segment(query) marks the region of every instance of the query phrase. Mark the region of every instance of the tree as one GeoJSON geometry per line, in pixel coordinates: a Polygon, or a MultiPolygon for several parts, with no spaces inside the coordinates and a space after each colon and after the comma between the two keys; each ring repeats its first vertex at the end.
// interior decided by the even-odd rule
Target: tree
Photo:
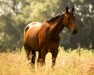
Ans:
{"type": "Polygon", "coordinates": [[[56,4],[57,2],[55,1],[54,3],[54,0],[50,1],[51,0],[38,0],[40,1],[32,0],[11,0],[5,1],[7,0],[2,0],[1,2],[0,0],[1,5],[0,6],[1,9],[0,22],[1,20],[0,24],[1,22],[0,30],[1,28],[0,32],[1,36],[0,37],[0,50],[7,50],[5,49],[15,50],[17,48],[21,48],[23,44],[22,45],[23,35],[23,31],[25,26],[29,23],[33,21],[42,21],[42,22],[49,17],[53,15],[56,10],[52,8],[57,8],[56,4]]]}
{"type": "MultiPolygon", "coordinates": [[[[75,10],[76,21],[78,28],[78,32],[76,36],[68,35],[66,36],[70,38],[69,39],[65,39],[62,41],[66,40],[70,40],[68,41],[71,43],[65,44],[62,45],[65,46],[66,49],[70,48],[74,48],[73,49],[78,47],[79,46],[82,48],[89,48],[93,49],[94,47],[94,40],[93,42],[94,38],[94,31],[93,33],[94,29],[93,27],[94,23],[94,20],[93,22],[94,18],[94,9],[93,4],[94,6],[94,1],[90,0],[89,1],[87,0],[77,0],[79,1],[75,0],[73,0],[67,1],[63,0],[59,3],[62,5],[59,6],[62,7],[68,5],[69,5],[73,6],[74,4],[75,10]],[[63,3],[64,1],[64,5],[63,5],[60,3],[63,3]]],[[[65,36],[67,33],[64,35],[65,36]]]]}

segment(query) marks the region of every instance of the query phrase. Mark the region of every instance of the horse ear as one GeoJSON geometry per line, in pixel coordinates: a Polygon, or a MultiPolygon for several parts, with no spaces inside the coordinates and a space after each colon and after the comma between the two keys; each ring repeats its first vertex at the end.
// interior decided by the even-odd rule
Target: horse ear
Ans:
{"type": "Polygon", "coordinates": [[[74,6],[71,11],[74,12],[74,6]]]}
{"type": "Polygon", "coordinates": [[[67,5],[66,10],[66,12],[68,12],[68,8],[69,9],[67,5]]]}

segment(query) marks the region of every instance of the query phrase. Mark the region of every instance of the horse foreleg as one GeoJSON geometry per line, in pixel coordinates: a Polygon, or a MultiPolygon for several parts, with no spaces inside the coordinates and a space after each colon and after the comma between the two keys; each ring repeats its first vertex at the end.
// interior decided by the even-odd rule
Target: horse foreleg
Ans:
{"type": "Polygon", "coordinates": [[[45,63],[45,58],[47,53],[46,49],[42,49],[41,52],[41,53],[42,65],[46,64],[45,63]]]}
{"type": "Polygon", "coordinates": [[[51,50],[52,56],[52,67],[55,65],[56,59],[58,52],[58,48],[53,48],[55,49],[51,50]]]}

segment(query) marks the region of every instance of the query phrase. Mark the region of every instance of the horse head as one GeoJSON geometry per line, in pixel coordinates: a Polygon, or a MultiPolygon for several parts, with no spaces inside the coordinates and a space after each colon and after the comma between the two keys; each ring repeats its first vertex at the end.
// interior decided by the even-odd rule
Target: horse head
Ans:
{"type": "Polygon", "coordinates": [[[63,22],[62,20],[64,27],[70,28],[69,29],[74,33],[72,34],[76,34],[78,32],[77,27],[75,21],[74,10],[74,6],[70,12],[68,9],[68,7],[67,7],[65,12],[62,14],[63,18],[63,22]]]}

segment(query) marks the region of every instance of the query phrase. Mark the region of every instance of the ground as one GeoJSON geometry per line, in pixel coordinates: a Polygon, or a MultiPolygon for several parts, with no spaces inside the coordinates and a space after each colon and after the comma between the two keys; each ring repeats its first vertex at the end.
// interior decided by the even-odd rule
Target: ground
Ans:
{"type": "Polygon", "coordinates": [[[94,75],[94,52],[92,50],[80,49],[81,48],[72,51],[70,50],[69,50],[65,52],[63,49],[64,48],[58,48],[60,49],[57,57],[56,64],[53,70],[51,67],[51,55],[49,52],[46,56],[46,62],[45,66],[41,67],[42,66],[37,66],[37,64],[35,64],[35,69],[33,69],[29,63],[30,62],[26,59],[26,55],[24,49],[23,51],[23,48],[21,52],[17,51],[18,52],[8,52],[0,53],[0,75],[94,75]]]}

